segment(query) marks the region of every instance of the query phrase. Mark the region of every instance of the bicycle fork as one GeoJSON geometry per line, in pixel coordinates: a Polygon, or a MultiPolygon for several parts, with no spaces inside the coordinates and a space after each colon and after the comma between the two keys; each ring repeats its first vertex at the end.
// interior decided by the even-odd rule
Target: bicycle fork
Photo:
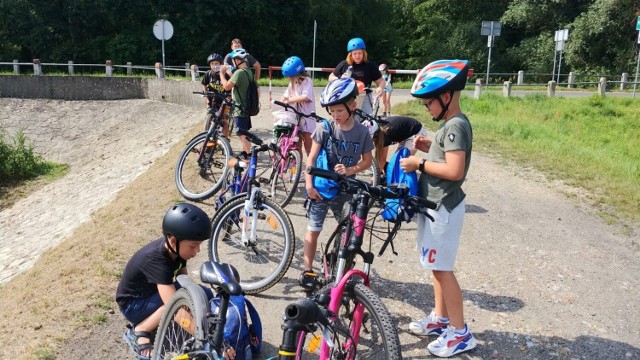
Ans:
{"type": "Polygon", "coordinates": [[[243,244],[245,247],[250,246],[256,243],[256,226],[258,218],[258,210],[255,206],[255,201],[257,193],[261,190],[256,186],[251,187],[251,192],[249,198],[245,200],[243,212],[242,239],[243,244]],[[251,229],[247,231],[249,224],[249,219],[251,222],[251,229]]]}

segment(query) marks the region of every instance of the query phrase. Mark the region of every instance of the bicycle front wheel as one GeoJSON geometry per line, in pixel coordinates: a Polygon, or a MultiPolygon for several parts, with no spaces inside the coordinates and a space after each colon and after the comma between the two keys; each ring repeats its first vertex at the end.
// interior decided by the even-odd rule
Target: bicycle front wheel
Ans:
{"type": "Polygon", "coordinates": [[[212,223],[213,231],[208,246],[209,260],[233,264],[239,269],[242,289],[249,294],[255,294],[269,289],[281,279],[289,268],[294,252],[295,235],[291,221],[282,208],[273,201],[258,194],[259,198],[257,202],[257,218],[253,218],[251,211],[245,219],[244,213],[245,197],[232,199],[220,208],[212,223]],[[245,230],[246,244],[243,240],[243,226],[245,230]],[[244,224],[244,220],[248,222],[245,228],[244,224]]]}
{"type": "MultiPolygon", "coordinates": [[[[402,360],[401,348],[396,325],[381,299],[369,288],[359,281],[349,281],[346,286],[335,324],[335,333],[333,339],[335,346],[331,351],[330,359],[345,359],[398,360],[402,360]]],[[[332,286],[326,286],[321,291],[329,293],[332,286]]],[[[315,349],[317,359],[321,349],[315,349]]],[[[310,358],[308,353],[306,358],[310,358]]]]}
{"type": "Polygon", "coordinates": [[[381,171],[377,161],[373,158],[372,164],[370,168],[361,172],[356,175],[356,179],[368,182],[370,184],[376,186],[381,184],[381,171]]]}
{"type": "Polygon", "coordinates": [[[277,161],[271,180],[271,199],[282,207],[284,208],[291,200],[294,196],[297,190],[301,175],[301,156],[299,151],[294,149],[287,152],[286,158],[282,159],[276,155],[277,161]]]}
{"type": "Polygon", "coordinates": [[[185,288],[181,288],[173,295],[166,308],[159,325],[154,343],[153,358],[155,360],[174,359],[181,355],[193,352],[204,350],[206,345],[207,334],[206,323],[207,303],[203,290],[201,294],[193,294],[185,288]]]}
{"type": "Polygon", "coordinates": [[[207,137],[207,133],[202,133],[193,138],[187,145],[180,156],[175,171],[175,179],[178,190],[182,196],[189,200],[196,201],[207,199],[217,192],[222,186],[226,172],[228,171],[228,165],[232,151],[228,141],[222,136],[210,138],[206,143],[207,137]]]}

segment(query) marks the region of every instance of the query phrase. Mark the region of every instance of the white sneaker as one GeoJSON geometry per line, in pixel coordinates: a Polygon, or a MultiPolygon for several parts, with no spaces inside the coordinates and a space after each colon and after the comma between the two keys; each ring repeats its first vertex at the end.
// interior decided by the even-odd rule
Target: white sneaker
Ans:
{"type": "Polygon", "coordinates": [[[472,333],[469,331],[464,335],[459,335],[455,333],[455,328],[452,326],[448,326],[438,338],[438,339],[430,343],[427,347],[428,351],[432,354],[439,357],[450,357],[470,350],[476,347],[477,343],[472,333]]]}
{"type": "Polygon", "coordinates": [[[445,329],[449,326],[449,322],[443,322],[439,321],[433,309],[428,316],[423,319],[411,322],[409,325],[409,329],[413,334],[421,336],[434,335],[438,335],[442,334],[445,329]]]}

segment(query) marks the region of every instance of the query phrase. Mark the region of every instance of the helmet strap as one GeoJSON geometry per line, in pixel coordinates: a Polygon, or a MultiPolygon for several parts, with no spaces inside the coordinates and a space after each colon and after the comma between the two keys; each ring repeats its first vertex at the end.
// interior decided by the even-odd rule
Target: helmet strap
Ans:
{"type": "Polygon", "coordinates": [[[167,235],[165,235],[165,241],[170,252],[176,255],[178,260],[184,261],[182,260],[185,260],[181,258],[179,254],[179,242],[177,238],[176,239],[176,243],[175,250],[172,246],[167,235]]]}
{"type": "Polygon", "coordinates": [[[434,118],[432,118],[432,120],[438,122],[443,119],[448,109],[453,98],[454,91],[449,91],[450,96],[450,100],[447,102],[446,106],[444,103],[441,98],[441,95],[438,95],[437,100],[438,100],[442,110],[438,116],[434,118]]]}

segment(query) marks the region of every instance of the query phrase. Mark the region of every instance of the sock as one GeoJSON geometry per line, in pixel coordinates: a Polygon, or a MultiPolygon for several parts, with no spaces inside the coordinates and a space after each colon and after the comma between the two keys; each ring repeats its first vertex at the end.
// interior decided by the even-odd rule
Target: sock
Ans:
{"type": "Polygon", "coordinates": [[[465,326],[463,329],[456,329],[455,332],[456,335],[466,335],[468,332],[468,328],[466,323],[465,326]]]}
{"type": "Polygon", "coordinates": [[[441,317],[437,316],[437,320],[440,322],[447,323],[449,323],[449,318],[447,317],[441,317]]]}

